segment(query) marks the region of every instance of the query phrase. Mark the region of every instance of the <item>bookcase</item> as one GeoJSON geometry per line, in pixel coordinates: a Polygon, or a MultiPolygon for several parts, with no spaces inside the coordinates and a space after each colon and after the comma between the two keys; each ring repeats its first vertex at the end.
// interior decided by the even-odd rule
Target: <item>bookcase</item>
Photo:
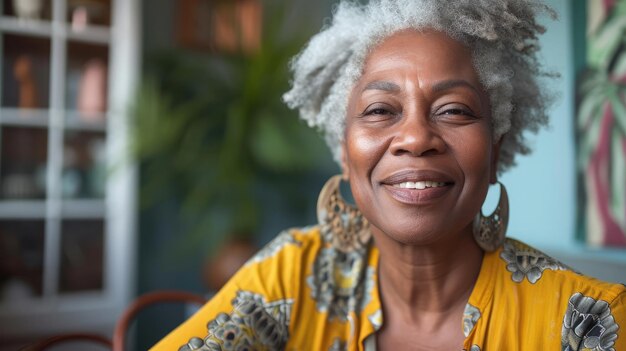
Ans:
{"type": "Polygon", "coordinates": [[[11,340],[68,331],[108,331],[131,298],[135,256],[136,170],[126,155],[129,143],[129,106],[139,74],[139,0],[0,0],[0,340],[11,340]]]}

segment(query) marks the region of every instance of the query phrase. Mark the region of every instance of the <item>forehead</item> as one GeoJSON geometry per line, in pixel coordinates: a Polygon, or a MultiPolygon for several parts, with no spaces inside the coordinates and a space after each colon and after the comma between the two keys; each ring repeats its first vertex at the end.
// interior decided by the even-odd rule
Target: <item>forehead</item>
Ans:
{"type": "Polygon", "coordinates": [[[477,84],[479,80],[473,64],[471,51],[462,43],[453,39],[444,33],[431,30],[418,31],[414,30],[404,30],[393,34],[374,47],[367,56],[364,65],[362,79],[376,78],[380,79],[391,78],[395,75],[410,75],[423,81],[453,79],[464,79],[477,84]]]}

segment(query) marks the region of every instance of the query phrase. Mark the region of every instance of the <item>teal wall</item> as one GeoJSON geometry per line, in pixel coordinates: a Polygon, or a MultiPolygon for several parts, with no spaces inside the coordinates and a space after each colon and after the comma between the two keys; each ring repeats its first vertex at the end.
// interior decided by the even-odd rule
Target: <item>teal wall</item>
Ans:
{"type": "MultiPolygon", "coordinates": [[[[540,54],[546,68],[559,73],[561,77],[548,83],[548,87],[557,93],[558,97],[550,112],[550,127],[536,135],[529,135],[528,139],[533,149],[533,154],[518,159],[518,166],[502,176],[500,180],[506,185],[510,199],[510,221],[507,235],[521,240],[548,253],[581,272],[608,281],[626,283],[626,250],[622,248],[593,248],[576,239],[577,232],[584,233],[584,228],[578,228],[577,195],[575,132],[576,77],[585,64],[585,2],[581,0],[546,0],[559,13],[558,21],[544,21],[547,31],[541,38],[542,49],[540,54]]],[[[493,208],[497,198],[497,190],[490,194],[487,208],[493,208]]]]}
{"type": "Polygon", "coordinates": [[[550,127],[536,135],[527,136],[534,153],[518,158],[518,166],[501,176],[501,181],[507,188],[510,199],[510,210],[509,235],[522,240],[534,246],[547,249],[564,249],[576,246],[575,236],[576,214],[576,180],[574,134],[575,92],[574,45],[572,35],[572,0],[551,0],[547,2],[560,14],[557,21],[544,20],[547,31],[541,38],[542,49],[540,55],[547,69],[560,73],[560,79],[550,81],[547,85],[559,95],[550,112],[550,127]]]}

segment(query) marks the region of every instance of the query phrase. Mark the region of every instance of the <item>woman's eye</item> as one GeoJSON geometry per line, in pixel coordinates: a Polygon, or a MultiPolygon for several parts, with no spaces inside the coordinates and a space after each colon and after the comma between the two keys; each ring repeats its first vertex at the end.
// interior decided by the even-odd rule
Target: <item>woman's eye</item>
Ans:
{"type": "Polygon", "coordinates": [[[448,109],[443,112],[443,114],[454,115],[474,115],[470,112],[465,110],[459,109],[448,109]]]}
{"type": "Polygon", "coordinates": [[[460,118],[469,118],[473,119],[477,118],[476,114],[474,114],[471,110],[467,108],[457,107],[446,107],[439,109],[439,111],[435,114],[438,116],[448,116],[452,117],[457,116],[460,118]]]}
{"type": "Polygon", "coordinates": [[[385,115],[390,113],[389,111],[383,108],[376,108],[366,111],[367,116],[368,115],[385,115]]]}
{"type": "Polygon", "coordinates": [[[394,115],[395,113],[395,109],[389,105],[377,103],[378,104],[373,104],[368,106],[361,115],[362,116],[372,116],[377,117],[394,115]]]}

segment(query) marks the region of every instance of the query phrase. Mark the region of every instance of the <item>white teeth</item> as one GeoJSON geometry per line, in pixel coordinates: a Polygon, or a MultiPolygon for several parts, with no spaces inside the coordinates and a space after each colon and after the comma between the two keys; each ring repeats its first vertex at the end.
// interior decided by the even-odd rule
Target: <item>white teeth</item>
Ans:
{"type": "Polygon", "coordinates": [[[401,188],[418,189],[420,190],[428,188],[437,187],[441,187],[445,185],[445,183],[443,182],[425,181],[420,181],[416,182],[405,182],[392,185],[395,187],[401,188]]]}

